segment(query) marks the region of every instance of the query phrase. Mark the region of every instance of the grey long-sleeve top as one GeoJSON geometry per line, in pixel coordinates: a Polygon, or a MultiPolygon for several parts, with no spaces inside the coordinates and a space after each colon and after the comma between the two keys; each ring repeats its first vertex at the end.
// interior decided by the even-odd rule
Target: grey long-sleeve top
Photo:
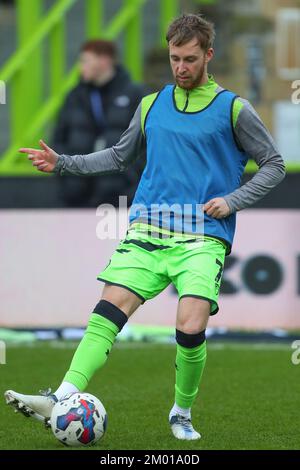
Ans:
{"type": "MultiPolygon", "coordinates": [[[[237,98],[242,104],[234,129],[235,137],[238,145],[249,157],[255,161],[259,168],[255,175],[248,182],[224,197],[230,209],[231,213],[251,206],[262,198],[284,178],[285,174],[284,162],[276,146],[272,137],[253,108],[247,100],[237,98]]],[[[105,174],[124,171],[132,162],[146,154],[146,141],[142,126],[142,103],[137,109],[127,129],[122,135],[118,143],[112,147],[104,150],[86,155],[59,155],[54,172],[58,174],[88,175],[105,174]]],[[[223,89],[219,86],[215,92],[217,93],[223,89]]]]}

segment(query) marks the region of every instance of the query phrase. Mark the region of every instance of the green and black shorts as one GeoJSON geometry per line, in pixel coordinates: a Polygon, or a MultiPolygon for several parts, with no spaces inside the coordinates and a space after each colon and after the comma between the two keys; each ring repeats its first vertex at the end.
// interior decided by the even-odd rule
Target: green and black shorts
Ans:
{"type": "Polygon", "coordinates": [[[211,316],[218,312],[218,299],[226,249],[225,243],[213,237],[171,233],[166,230],[140,223],[135,223],[129,228],[125,239],[121,241],[105,269],[98,275],[98,279],[109,284],[118,285],[133,292],[144,301],[154,298],[167,287],[170,283],[174,284],[180,298],[190,296],[209,300],[211,307],[211,316]]]}

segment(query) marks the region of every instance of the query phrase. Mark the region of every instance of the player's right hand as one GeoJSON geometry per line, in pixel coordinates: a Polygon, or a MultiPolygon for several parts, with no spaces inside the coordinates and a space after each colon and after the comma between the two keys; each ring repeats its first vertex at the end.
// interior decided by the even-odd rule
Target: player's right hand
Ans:
{"type": "Polygon", "coordinates": [[[52,172],[59,156],[54,150],[47,146],[43,140],[40,140],[39,143],[42,150],[29,148],[19,148],[19,152],[28,154],[28,159],[32,161],[32,165],[36,167],[39,171],[51,173],[52,172]]]}

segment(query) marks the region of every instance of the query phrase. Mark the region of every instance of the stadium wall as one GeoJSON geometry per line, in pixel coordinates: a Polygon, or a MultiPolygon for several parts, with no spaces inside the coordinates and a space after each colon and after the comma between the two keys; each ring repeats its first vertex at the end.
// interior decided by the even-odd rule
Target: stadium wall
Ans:
{"type": "MultiPolygon", "coordinates": [[[[0,177],[0,209],[33,208],[62,208],[66,206],[62,198],[61,181],[61,177],[51,176],[42,176],[38,175],[30,177],[0,177]]],[[[300,173],[289,173],[281,183],[275,188],[264,198],[255,205],[255,208],[296,208],[300,209],[300,173]]],[[[253,174],[245,174],[242,180],[242,184],[248,182],[253,176],[253,174]]],[[[106,199],[103,200],[99,197],[98,204],[113,202],[106,199]]],[[[86,202],[82,201],[81,207],[87,207],[86,202]]],[[[98,177],[100,185],[101,178],[105,179],[105,175],[98,177]]],[[[75,176],[72,178],[77,179],[82,177],[75,176]]],[[[86,179],[90,177],[83,177],[86,179]]]]}
{"type": "MultiPolygon", "coordinates": [[[[0,210],[1,240],[0,253],[1,259],[0,282],[0,327],[39,327],[82,326],[86,324],[89,315],[100,296],[103,284],[96,280],[97,274],[105,267],[118,243],[118,238],[100,240],[97,236],[100,220],[94,209],[52,209],[48,210],[17,209],[13,210],[0,210]]],[[[210,321],[210,326],[238,329],[261,330],[273,328],[300,329],[300,251],[298,233],[300,222],[300,211],[296,209],[253,209],[242,211],[238,216],[237,229],[233,252],[226,261],[220,300],[220,312],[210,321]]],[[[175,321],[177,297],[173,288],[169,286],[161,295],[151,301],[146,302],[132,318],[131,323],[155,325],[173,325],[175,321]]],[[[110,220],[114,222],[115,212],[112,208],[109,214],[110,220]]],[[[126,221],[126,209],[122,209],[121,220],[126,221]]],[[[125,235],[126,227],[124,232],[116,235],[121,238],[125,235]]]]}

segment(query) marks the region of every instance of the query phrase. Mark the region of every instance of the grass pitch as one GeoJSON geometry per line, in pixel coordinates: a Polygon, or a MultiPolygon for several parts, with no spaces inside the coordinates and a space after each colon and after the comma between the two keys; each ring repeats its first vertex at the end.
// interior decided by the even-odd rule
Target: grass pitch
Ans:
{"type": "MultiPolygon", "coordinates": [[[[179,441],[172,437],[168,424],[168,413],[173,402],[175,346],[155,344],[123,343],[116,344],[105,367],[93,379],[87,391],[99,397],[104,404],[108,414],[108,430],[103,439],[93,448],[83,451],[123,449],[165,450],[226,449],[299,449],[300,367],[291,363],[292,348],[280,345],[220,344],[208,341],[208,358],[199,395],[193,409],[193,425],[202,433],[202,440],[193,442],[179,441]]],[[[50,386],[55,390],[68,367],[76,345],[56,342],[45,344],[34,344],[30,347],[16,346],[7,348],[7,365],[0,365],[0,423],[0,449],[52,449],[69,451],[53,437],[51,430],[44,429],[42,425],[34,420],[14,413],[12,409],[4,404],[3,393],[6,389],[14,389],[22,393],[36,393],[41,389],[50,386]]]]}

